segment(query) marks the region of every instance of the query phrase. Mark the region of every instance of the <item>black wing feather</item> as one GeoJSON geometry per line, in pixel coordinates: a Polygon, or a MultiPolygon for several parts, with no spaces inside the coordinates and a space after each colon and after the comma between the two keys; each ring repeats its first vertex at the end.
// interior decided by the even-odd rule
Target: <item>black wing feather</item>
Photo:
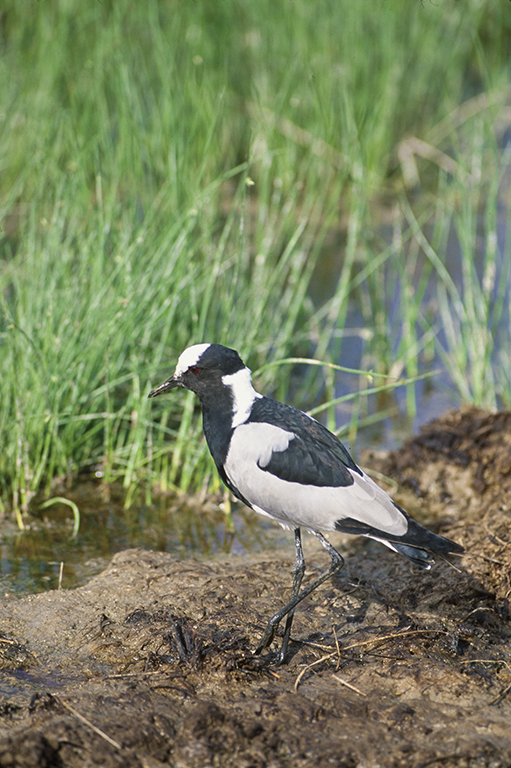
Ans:
{"type": "Polygon", "coordinates": [[[337,459],[328,449],[324,448],[319,453],[317,449],[312,449],[299,437],[295,437],[289,444],[285,451],[273,451],[269,463],[265,465],[259,464],[260,468],[286,481],[304,485],[333,487],[348,486],[353,484],[353,478],[348,471],[345,465],[337,459]]]}
{"type": "Polygon", "coordinates": [[[329,430],[297,409],[263,397],[255,402],[248,422],[268,423],[295,434],[295,438],[290,441],[286,450],[273,452],[269,462],[264,465],[260,464],[260,468],[286,481],[306,485],[336,487],[353,485],[353,478],[347,468],[362,474],[344,446],[329,430]]]}

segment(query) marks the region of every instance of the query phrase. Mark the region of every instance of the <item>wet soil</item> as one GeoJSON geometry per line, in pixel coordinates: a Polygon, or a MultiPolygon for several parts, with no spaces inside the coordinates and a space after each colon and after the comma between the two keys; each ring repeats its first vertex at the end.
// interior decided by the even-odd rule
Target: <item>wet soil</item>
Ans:
{"type": "MultiPolygon", "coordinates": [[[[430,572],[421,572],[377,543],[338,535],[330,539],[346,556],[345,570],[301,604],[295,619],[289,664],[275,667],[274,648],[259,657],[252,655],[268,619],[289,595],[294,551],[208,561],[181,561],[168,554],[132,548],[117,554],[105,571],[80,588],[4,599],[0,608],[0,760],[1,768],[112,766],[196,768],[232,766],[239,768],[394,766],[494,766],[511,766],[511,627],[509,616],[511,553],[511,413],[490,414],[470,408],[431,423],[396,453],[364,456],[364,467],[393,479],[388,487],[395,499],[420,521],[465,545],[467,554],[452,565],[439,560],[430,572]]],[[[312,539],[304,540],[309,580],[328,564],[328,558],[312,539]]]]}

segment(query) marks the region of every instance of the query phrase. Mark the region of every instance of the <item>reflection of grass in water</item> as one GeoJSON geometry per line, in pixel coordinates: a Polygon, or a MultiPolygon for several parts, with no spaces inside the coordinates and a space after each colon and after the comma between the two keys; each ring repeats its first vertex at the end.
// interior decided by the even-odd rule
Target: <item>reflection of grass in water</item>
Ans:
{"type": "MultiPolygon", "coordinates": [[[[507,274],[496,237],[499,190],[506,166],[491,131],[500,109],[507,64],[506,29],[502,4],[440,8],[401,0],[393,13],[375,11],[374,2],[332,4],[317,14],[307,2],[294,3],[292,18],[272,3],[239,4],[185,4],[178,13],[160,4],[95,3],[85,10],[72,1],[58,8],[34,2],[22,14],[13,2],[6,13],[1,84],[2,229],[0,466],[4,503],[25,514],[37,488],[55,497],[52,480],[72,477],[87,466],[108,481],[122,480],[129,505],[141,486],[166,488],[196,488],[211,471],[193,397],[178,395],[156,405],[147,400],[148,389],[169,374],[180,351],[191,342],[215,340],[237,347],[254,369],[288,354],[315,355],[321,360],[338,361],[351,299],[358,302],[365,324],[361,365],[381,375],[416,377],[434,352],[440,353],[462,398],[490,405],[511,400],[505,289],[507,274]],[[428,197],[403,199],[390,244],[378,239],[382,208],[373,216],[375,192],[401,183],[401,168],[407,183],[423,181],[428,197]],[[335,252],[325,300],[310,298],[311,275],[319,275],[323,252],[335,252]],[[453,281],[446,258],[451,222],[461,245],[461,283],[453,281]],[[467,87],[490,94],[454,111],[467,87]]],[[[293,367],[260,373],[258,386],[305,408],[335,398],[335,370],[310,371],[296,382],[293,367]]],[[[360,418],[373,418],[363,398],[353,410],[352,437],[360,418]]],[[[329,426],[335,427],[335,402],[326,411],[329,426]]],[[[415,409],[413,386],[407,388],[407,408],[415,409]]]]}
{"type": "Polygon", "coordinates": [[[39,512],[39,520],[31,519],[31,526],[21,534],[12,524],[4,529],[2,567],[0,576],[3,591],[24,594],[57,588],[62,563],[62,584],[66,589],[83,583],[102,570],[115,552],[131,547],[167,551],[182,559],[194,555],[200,557],[222,556],[230,553],[253,554],[283,547],[291,543],[288,535],[278,525],[237,504],[233,512],[233,527],[228,523],[222,509],[210,499],[204,501],[192,496],[177,500],[170,495],[148,508],[141,498],[136,498],[128,510],[124,509],[122,489],[113,487],[113,496],[108,503],[101,500],[96,488],[83,486],[76,488],[70,495],[82,504],[82,523],[78,538],[72,539],[72,522],[64,506],[55,505],[39,512]]]}

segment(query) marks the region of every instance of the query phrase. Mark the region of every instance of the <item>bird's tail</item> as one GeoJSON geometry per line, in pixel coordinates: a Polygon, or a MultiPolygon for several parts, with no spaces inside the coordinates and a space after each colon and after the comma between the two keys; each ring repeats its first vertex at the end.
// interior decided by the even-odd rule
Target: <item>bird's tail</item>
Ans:
{"type": "Polygon", "coordinates": [[[379,541],[392,550],[402,555],[424,569],[429,569],[434,561],[427,551],[444,555],[452,553],[462,554],[465,548],[451,540],[430,531],[418,523],[406,513],[403,509],[393,502],[406,519],[408,528],[405,534],[401,536],[394,535],[352,518],[345,518],[336,522],[336,529],[348,533],[362,535],[379,541]]]}

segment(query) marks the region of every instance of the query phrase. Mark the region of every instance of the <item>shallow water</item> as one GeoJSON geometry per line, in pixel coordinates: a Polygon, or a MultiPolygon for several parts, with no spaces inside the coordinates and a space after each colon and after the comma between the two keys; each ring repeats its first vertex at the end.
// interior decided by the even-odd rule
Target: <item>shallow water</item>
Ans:
{"type": "Polygon", "coordinates": [[[0,596],[21,595],[55,589],[79,586],[104,569],[115,553],[131,547],[140,547],[150,550],[169,552],[183,559],[191,557],[212,559],[215,555],[236,554],[253,554],[288,546],[293,553],[293,536],[268,520],[239,505],[228,518],[219,503],[202,504],[192,499],[179,502],[174,498],[162,499],[150,506],[136,501],[128,511],[123,506],[122,489],[110,488],[110,499],[105,499],[101,484],[88,481],[77,484],[67,495],[79,505],[81,516],[80,530],[76,539],[72,539],[72,520],[64,507],[45,510],[45,517],[34,521],[29,529],[22,532],[12,523],[4,523],[0,541],[0,596]]]}

